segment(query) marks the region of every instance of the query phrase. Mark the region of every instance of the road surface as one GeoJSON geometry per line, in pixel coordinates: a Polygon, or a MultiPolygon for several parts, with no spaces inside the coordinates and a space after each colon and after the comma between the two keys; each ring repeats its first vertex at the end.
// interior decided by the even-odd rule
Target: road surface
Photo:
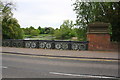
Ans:
{"type": "Polygon", "coordinates": [[[37,56],[27,55],[23,55],[13,54],[3,53],[2,58],[2,70],[3,70],[2,74],[3,78],[114,78],[118,77],[118,61],[106,60],[99,61],[83,59],[73,59],[65,58],[49,57],[37,56]]]}

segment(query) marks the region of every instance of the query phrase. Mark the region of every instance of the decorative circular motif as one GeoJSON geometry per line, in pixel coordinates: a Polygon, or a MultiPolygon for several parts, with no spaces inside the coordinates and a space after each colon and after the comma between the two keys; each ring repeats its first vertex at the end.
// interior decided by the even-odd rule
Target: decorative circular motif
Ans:
{"type": "Polygon", "coordinates": [[[50,49],[52,44],[51,43],[47,43],[46,46],[46,48],[50,49]]]}
{"type": "Polygon", "coordinates": [[[62,49],[64,49],[64,50],[68,49],[68,44],[64,43],[62,45],[62,49]]]}
{"type": "Polygon", "coordinates": [[[45,43],[44,42],[40,42],[39,44],[39,48],[45,48],[45,43]]]}
{"type": "MultiPolygon", "coordinates": [[[[66,50],[70,48],[71,49],[72,47],[72,50],[86,50],[87,48],[87,44],[86,43],[74,42],[70,42],[72,43],[65,41],[67,42],[63,41],[39,41],[39,45],[38,43],[40,49],[41,48],[54,49],[54,48],[57,49],[61,49],[66,50]]],[[[13,40],[14,41],[10,40],[5,40],[2,42],[2,46],[9,47],[13,47],[11,46],[16,47],[24,47],[25,46],[27,48],[37,48],[38,47],[37,44],[38,41],[31,40],[30,42],[30,40],[26,41],[28,40],[25,41],[13,40]]]]}
{"type": "Polygon", "coordinates": [[[25,45],[25,47],[30,48],[31,44],[31,42],[26,42],[25,45]]]}
{"type": "Polygon", "coordinates": [[[58,43],[56,44],[55,45],[56,50],[57,49],[61,49],[61,45],[62,44],[58,43]]]}
{"type": "Polygon", "coordinates": [[[10,42],[5,42],[5,46],[10,46],[10,42]]]}
{"type": "Polygon", "coordinates": [[[21,43],[19,42],[14,42],[13,44],[12,42],[12,47],[21,47],[21,43]]]}
{"type": "Polygon", "coordinates": [[[5,46],[5,42],[2,42],[2,46],[5,46]]]}
{"type": "Polygon", "coordinates": [[[86,48],[85,44],[80,44],[79,47],[80,50],[85,50],[86,48]]]}
{"type": "Polygon", "coordinates": [[[20,44],[19,42],[17,47],[21,47],[21,42],[20,44]]]}
{"type": "Polygon", "coordinates": [[[16,47],[16,43],[13,43],[13,47],[16,47]]]}
{"type": "Polygon", "coordinates": [[[78,50],[78,45],[74,43],[73,45],[72,43],[72,49],[74,50],[78,50]]]}
{"type": "Polygon", "coordinates": [[[35,48],[36,47],[36,43],[34,42],[31,43],[31,48],[35,48]]]}

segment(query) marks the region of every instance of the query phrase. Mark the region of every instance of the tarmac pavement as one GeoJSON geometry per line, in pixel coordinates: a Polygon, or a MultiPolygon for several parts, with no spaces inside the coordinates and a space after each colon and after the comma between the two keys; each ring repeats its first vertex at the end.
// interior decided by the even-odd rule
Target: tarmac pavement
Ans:
{"type": "Polygon", "coordinates": [[[10,53],[21,54],[32,55],[47,56],[59,57],[63,57],[78,58],[87,58],[91,59],[89,58],[94,59],[107,59],[120,60],[120,58],[117,56],[119,56],[117,51],[81,51],[67,50],[62,50],[48,49],[42,49],[28,48],[22,48],[8,47],[2,47],[2,52],[5,53],[10,53]]]}

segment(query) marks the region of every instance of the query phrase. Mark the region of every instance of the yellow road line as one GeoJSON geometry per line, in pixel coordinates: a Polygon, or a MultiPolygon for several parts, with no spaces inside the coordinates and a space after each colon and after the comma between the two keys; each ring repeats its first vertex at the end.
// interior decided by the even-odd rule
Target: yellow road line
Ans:
{"type": "Polygon", "coordinates": [[[114,60],[102,59],[91,59],[79,58],[70,58],[62,57],[58,57],[46,56],[39,56],[29,55],[25,55],[15,54],[3,53],[3,55],[13,55],[22,56],[35,57],[47,58],[56,59],[65,59],[72,60],[76,60],[89,61],[101,61],[114,62],[118,62],[118,60],[114,60]]]}

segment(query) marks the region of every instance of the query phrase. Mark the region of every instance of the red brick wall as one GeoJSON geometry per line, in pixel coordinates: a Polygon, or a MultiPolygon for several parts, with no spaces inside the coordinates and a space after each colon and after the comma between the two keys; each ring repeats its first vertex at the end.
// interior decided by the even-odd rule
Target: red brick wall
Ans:
{"type": "Polygon", "coordinates": [[[91,50],[117,50],[118,48],[118,47],[117,43],[112,43],[110,40],[110,35],[108,34],[103,34],[97,33],[99,34],[95,33],[97,34],[91,33],[90,32],[87,36],[88,42],[89,40],[88,49],[91,50]]]}

